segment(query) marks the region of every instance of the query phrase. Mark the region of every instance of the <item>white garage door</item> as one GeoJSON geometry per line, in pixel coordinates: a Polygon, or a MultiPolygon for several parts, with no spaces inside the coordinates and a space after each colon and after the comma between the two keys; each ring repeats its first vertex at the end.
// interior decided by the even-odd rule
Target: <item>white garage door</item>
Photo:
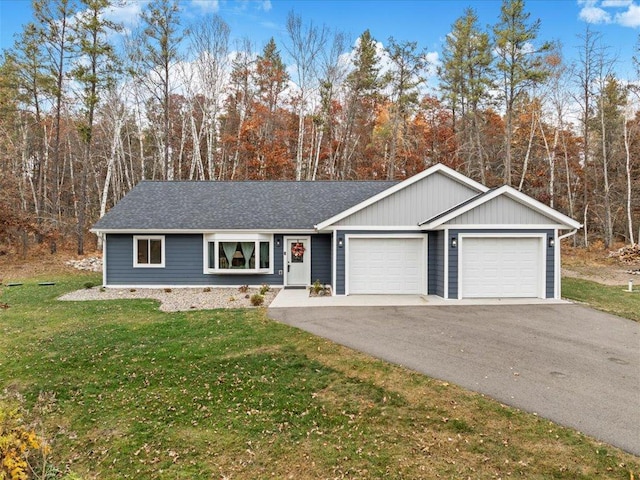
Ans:
{"type": "Polygon", "coordinates": [[[541,290],[543,266],[541,255],[541,238],[463,238],[461,242],[461,256],[459,269],[461,294],[462,298],[495,298],[504,297],[527,298],[543,296],[541,290]]]}
{"type": "Polygon", "coordinates": [[[424,294],[425,260],[422,238],[351,238],[348,243],[347,278],[349,294],[424,294]]]}

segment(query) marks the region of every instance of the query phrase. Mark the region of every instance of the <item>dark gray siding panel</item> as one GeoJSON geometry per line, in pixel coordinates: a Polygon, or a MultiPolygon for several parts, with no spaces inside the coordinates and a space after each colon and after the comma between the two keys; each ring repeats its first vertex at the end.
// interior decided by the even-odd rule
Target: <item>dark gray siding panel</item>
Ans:
{"type": "Polygon", "coordinates": [[[336,240],[337,244],[336,255],[336,280],[335,293],[338,295],[345,295],[345,249],[344,232],[336,231],[336,240]],[[342,247],[339,246],[340,242],[342,242],[342,247]]]}
{"type": "Polygon", "coordinates": [[[332,236],[328,234],[324,234],[322,235],[313,235],[311,238],[311,281],[312,283],[318,280],[323,284],[332,284],[332,246],[331,242],[332,236]]]}
{"type": "Polygon", "coordinates": [[[449,248],[449,298],[457,298],[458,294],[458,252],[457,248],[451,248],[451,238],[457,237],[459,233],[488,233],[507,234],[511,233],[524,234],[528,233],[545,234],[546,236],[545,248],[546,252],[546,261],[545,268],[546,286],[545,290],[546,298],[554,298],[555,288],[555,249],[549,246],[549,239],[554,237],[554,230],[515,230],[507,229],[503,230],[481,229],[474,229],[472,230],[449,230],[449,237],[447,240],[447,248],[449,248]]]}
{"type": "Polygon", "coordinates": [[[448,269],[448,298],[453,299],[458,299],[458,251],[457,246],[452,248],[452,241],[453,237],[458,243],[458,232],[450,231],[448,237],[444,239],[446,248],[448,249],[448,260],[449,264],[448,269]]]}
{"type": "Polygon", "coordinates": [[[444,298],[444,234],[441,230],[428,233],[428,282],[428,293],[431,295],[435,294],[444,298]]]}
{"type": "Polygon", "coordinates": [[[549,246],[549,239],[554,237],[554,231],[547,231],[546,246],[545,244],[546,252],[546,298],[555,298],[555,249],[553,246],[549,246]]]}
{"type": "Polygon", "coordinates": [[[177,286],[204,285],[216,286],[249,284],[254,285],[262,284],[283,285],[283,276],[279,274],[283,267],[282,246],[276,247],[278,237],[282,245],[282,235],[274,235],[274,275],[229,275],[203,274],[203,239],[201,234],[177,234],[165,235],[165,268],[133,268],[133,236],[129,234],[109,234],[106,238],[106,283],[111,286],[124,285],[173,285],[177,286]]]}

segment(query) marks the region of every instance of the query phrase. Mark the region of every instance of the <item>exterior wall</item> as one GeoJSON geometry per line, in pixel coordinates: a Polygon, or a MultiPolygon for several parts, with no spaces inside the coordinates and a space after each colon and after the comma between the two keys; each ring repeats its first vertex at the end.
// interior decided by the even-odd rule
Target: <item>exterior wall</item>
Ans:
{"type": "Polygon", "coordinates": [[[237,274],[220,275],[220,274],[203,274],[203,237],[199,234],[165,234],[165,268],[133,268],[133,234],[107,234],[106,239],[106,284],[110,286],[126,285],[215,286],[258,285],[262,284],[277,285],[283,285],[283,266],[282,235],[274,235],[274,274],[245,275],[237,274]],[[279,237],[281,246],[276,246],[276,242],[279,237]]]}
{"type": "Polygon", "coordinates": [[[320,235],[311,235],[311,284],[317,280],[318,280],[323,284],[332,284],[332,270],[333,266],[332,257],[332,236],[329,234],[324,234],[320,235]]]}
{"type": "Polygon", "coordinates": [[[501,195],[447,222],[448,225],[471,225],[514,224],[537,225],[546,225],[557,222],[508,197],[501,195]]]}
{"type": "Polygon", "coordinates": [[[449,276],[448,281],[448,298],[454,299],[458,298],[458,248],[451,247],[451,239],[455,237],[459,246],[458,235],[461,234],[473,233],[518,234],[534,233],[537,234],[545,234],[544,245],[546,257],[546,262],[544,266],[545,284],[545,290],[546,298],[554,298],[555,288],[555,248],[549,245],[549,239],[554,237],[554,230],[495,230],[489,229],[457,230],[451,229],[446,240],[446,247],[448,251],[449,266],[448,271],[449,276]]]}
{"type": "Polygon", "coordinates": [[[444,297],[444,288],[445,284],[444,273],[444,232],[440,231],[428,232],[428,261],[427,265],[428,271],[428,294],[444,297]]]}
{"type": "Polygon", "coordinates": [[[424,221],[468,199],[478,195],[477,191],[441,173],[435,173],[363,209],[336,223],[336,226],[417,226],[419,222],[424,221]]]}

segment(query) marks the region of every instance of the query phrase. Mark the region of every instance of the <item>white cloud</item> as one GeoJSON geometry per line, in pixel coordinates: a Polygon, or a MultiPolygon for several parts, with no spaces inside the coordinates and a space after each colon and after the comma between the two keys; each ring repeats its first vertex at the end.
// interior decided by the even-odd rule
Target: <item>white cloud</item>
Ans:
{"type": "Polygon", "coordinates": [[[602,6],[603,8],[620,7],[626,7],[632,4],[634,0],[603,0],[602,2],[602,6]]]}
{"type": "Polygon", "coordinates": [[[199,8],[201,12],[205,12],[216,13],[219,11],[219,0],[191,0],[192,7],[199,8]]]}
{"type": "Polygon", "coordinates": [[[263,0],[261,3],[261,9],[265,11],[266,12],[270,11],[272,8],[271,0],[263,0]]]}
{"type": "Polygon", "coordinates": [[[621,25],[627,27],[636,28],[640,26],[640,6],[634,4],[630,4],[625,12],[616,14],[615,17],[615,21],[621,25]]]}
{"type": "Polygon", "coordinates": [[[581,9],[578,17],[585,22],[595,24],[610,23],[614,23],[625,27],[636,28],[640,27],[640,6],[635,2],[638,0],[578,0],[577,2],[581,9]]]}
{"type": "Polygon", "coordinates": [[[580,10],[579,18],[587,22],[592,24],[605,23],[611,23],[611,18],[610,14],[601,8],[590,5],[586,5],[580,10]]]}
{"type": "Polygon", "coordinates": [[[111,21],[122,24],[125,28],[134,26],[138,24],[140,18],[140,14],[143,8],[149,1],[134,1],[131,0],[112,5],[108,8],[104,17],[111,21]]]}

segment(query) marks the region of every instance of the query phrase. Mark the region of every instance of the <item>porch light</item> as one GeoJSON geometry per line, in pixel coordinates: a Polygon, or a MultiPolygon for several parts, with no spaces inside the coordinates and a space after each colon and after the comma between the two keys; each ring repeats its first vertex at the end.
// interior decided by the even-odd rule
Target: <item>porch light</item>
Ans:
{"type": "Polygon", "coordinates": [[[549,237],[548,241],[548,245],[549,247],[553,247],[555,244],[555,239],[553,237],[549,237]]]}
{"type": "Polygon", "coordinates": [[[338,247],[341,248],[343,247],[343,240],[344,239],[340,238],[338,240],[338,247]]]}
{"type": "Polygon", "coordinates": [[[451,243],[450,241],[451,248],[457,248],[457,238],[455,237],[451,237],[451,243]]]}
{"type": "Polygon", "coordinates": [[[276,246],[279,247],[281,246],[281,241],[279,237],[277,237],[275,241],[276,246]]]}

